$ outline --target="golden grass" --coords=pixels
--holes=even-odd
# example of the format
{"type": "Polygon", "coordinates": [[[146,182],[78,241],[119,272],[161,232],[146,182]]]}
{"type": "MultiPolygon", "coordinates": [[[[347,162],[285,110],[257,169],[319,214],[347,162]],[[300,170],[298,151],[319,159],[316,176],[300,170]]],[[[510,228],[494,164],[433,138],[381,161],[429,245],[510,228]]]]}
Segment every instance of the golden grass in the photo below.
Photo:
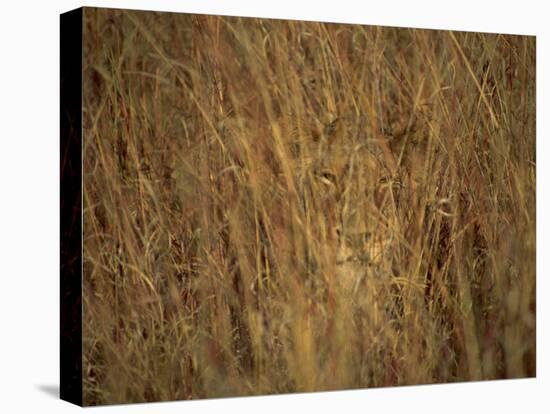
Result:
{"type": "Polygon", "coordinates": [[[85,9],[84,162],[84,399],[86,405],[324,390],[535,376],[535,39],[531,37],[206,16],[85,9]]]}

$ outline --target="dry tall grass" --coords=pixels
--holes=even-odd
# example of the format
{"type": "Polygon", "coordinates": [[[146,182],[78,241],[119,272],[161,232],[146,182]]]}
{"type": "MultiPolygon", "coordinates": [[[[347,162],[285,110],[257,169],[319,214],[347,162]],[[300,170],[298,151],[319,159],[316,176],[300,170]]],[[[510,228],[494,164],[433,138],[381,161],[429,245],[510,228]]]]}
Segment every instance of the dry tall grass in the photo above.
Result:
{"type": "Polygon", "coordinates": [[[159,400],[184,399],[535,376],[535,39],[530,37],[388,28],[352,25],[85,9],[84,160],[84,402],[88,405],[159,400]]]}

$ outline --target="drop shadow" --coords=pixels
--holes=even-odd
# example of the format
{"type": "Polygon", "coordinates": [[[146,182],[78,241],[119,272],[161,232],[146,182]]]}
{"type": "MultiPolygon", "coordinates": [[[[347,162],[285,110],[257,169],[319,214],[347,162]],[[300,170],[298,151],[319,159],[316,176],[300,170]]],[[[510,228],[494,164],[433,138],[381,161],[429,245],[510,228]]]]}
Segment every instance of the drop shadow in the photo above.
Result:
{"type": "Polygon", "coordinates": [[[36,388],[45,394],[56,399],[59,399],[60,393],[60,389],[58,384],[41,384],[36,386],[36,388]]]}

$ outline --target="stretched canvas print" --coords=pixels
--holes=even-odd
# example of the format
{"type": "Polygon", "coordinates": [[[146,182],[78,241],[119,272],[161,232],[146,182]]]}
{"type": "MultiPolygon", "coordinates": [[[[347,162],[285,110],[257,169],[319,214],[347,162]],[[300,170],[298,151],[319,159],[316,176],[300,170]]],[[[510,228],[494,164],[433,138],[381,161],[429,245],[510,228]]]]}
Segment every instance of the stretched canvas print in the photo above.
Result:
{"type": "Polygon", "coordinates": [[[61,397],[82,406],[532,377],[536,375],[535,230],[535,38],[530,36],[414,29],[284,20],[84,8],[61,15],[61,397]]]}

